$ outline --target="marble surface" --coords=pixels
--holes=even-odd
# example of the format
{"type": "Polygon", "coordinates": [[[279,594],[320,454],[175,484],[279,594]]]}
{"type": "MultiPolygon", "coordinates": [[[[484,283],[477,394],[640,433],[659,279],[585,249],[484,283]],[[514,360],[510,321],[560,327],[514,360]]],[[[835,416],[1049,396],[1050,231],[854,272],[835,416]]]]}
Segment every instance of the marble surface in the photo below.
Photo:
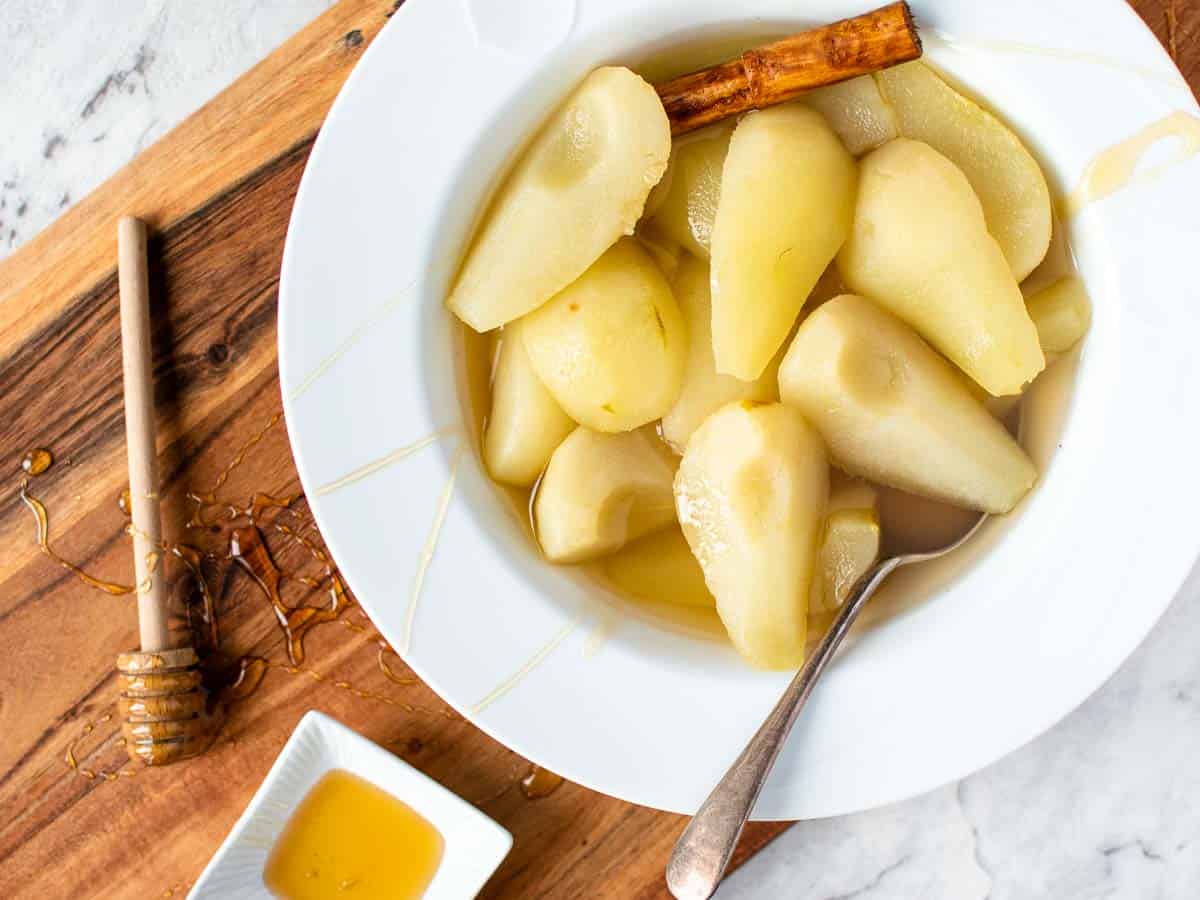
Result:
{"type": "MultiPolygon", "coordinates": [[[[720,893],[721,898],[819,898],[823,900],[1070,900],[1190,898],[1200,895],[1200,669],[1200,567],[1196,568],[1165,618],[1110,683],[1050,732],[981,773],[918,798],[866,814],[798,824],[729,880],[720,893]]],[[[0,258],[10,253],[328,5],[330,0],[0,0],[0,60],[5,61],[0,113],[0,258]]]]}
{"type": "Polygon", "coordinates": [[[327,7],[331,0],[81,0],[0,0],[0,258],[8,255],[135,156],[327,7]]]}

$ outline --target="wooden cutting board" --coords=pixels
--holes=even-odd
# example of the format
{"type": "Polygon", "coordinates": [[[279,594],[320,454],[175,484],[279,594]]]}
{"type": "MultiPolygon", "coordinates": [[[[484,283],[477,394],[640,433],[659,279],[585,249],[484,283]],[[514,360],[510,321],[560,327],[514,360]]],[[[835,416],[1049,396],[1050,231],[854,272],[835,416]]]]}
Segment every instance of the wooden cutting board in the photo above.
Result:
{"type": "MultiPolygon", "coordinates": [[[[193,507],[186,495],[211,490],[228,506],[245,507],[253,494],[295,495],[300,488],[281,421],[275,326],[278,273],[288,215],[314,136],[345,77],[398,4],[388,0],[342,0],[0,266],[0,456],[10,467],[0,492],[0,897],[181,897],[232,825],[304,710],[323,709],[395,752],[495,818],[515,835],[515,847],[483,896],[666,898],[662,865],[685,820],[607,798],[568,783],[534,800],[522,784],[530,765],[458,717],[409,673],[354,606],[306,635],[304,660],[294,665],[267,597],[244,568],[228,558],[230,529],[247,518],[219,504],[206,504],[206,526],[186,528],[193,507]],[[125,762],[114,714],[116,654],[137,644],[132,599],[98,592],[38,550],[33,516],[20,498],[21,458],[32,447],[49,447],[56,462],[28,488],[49,510],[52,549],[96,576],[119,583],[130,579],[130,554],[118,498],[125,484],[116,283],[116,219],[129,212],[151,222],[157,394],[167,534],[207,552],[202,573],[215,607],[220,639],[212,677],[228,681],[243,656],[267,661],[261,685],[233,704],[221,737],[205,756],[164,770],[136,770],[125,762]]],[[[305,500],[298,496],[287,510],[268,507],[256,521],[284,575],[283,598],[288,605],[327,605],[329,580],[305,500]]],[[[1168,46],[1193,85],[1200,83],[1200,0],[1136,0],[1134,6],[1168,46]]],[[[735,862],[744,860],[787,826],[763,823],[749,828],[735,862]]],[[[197,582],[175,561],[167,571],[181,602],[200,608],[197,582]]]]}

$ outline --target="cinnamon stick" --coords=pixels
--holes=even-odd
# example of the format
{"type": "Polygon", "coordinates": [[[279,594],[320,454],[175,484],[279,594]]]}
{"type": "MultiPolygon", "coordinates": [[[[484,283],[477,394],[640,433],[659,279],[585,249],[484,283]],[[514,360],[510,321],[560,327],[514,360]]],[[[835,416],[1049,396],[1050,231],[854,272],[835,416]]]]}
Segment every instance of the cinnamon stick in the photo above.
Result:
{"type": "Polygon", "coordinates": [[[740,58],[655,85],[676,134],[685,133],[752,109],[759,109],[794,99],[805,92],[921,57],[922,45],[907,2],[896,2],[869,13],[798,34],[742,53],[740,58]]]}

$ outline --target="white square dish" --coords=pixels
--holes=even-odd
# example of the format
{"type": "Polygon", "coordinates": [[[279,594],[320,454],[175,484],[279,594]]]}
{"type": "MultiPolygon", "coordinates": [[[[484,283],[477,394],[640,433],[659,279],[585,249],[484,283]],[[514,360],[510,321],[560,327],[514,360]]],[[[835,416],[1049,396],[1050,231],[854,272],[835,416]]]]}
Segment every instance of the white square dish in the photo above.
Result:
{"type": "Polygon", "coordinates": [[[332,769],[342,769],[361,777],[406,803],[431,823],[443,837],[445,845],[442,861],[424,896],[426,900],[463,900],[476,895],[513,846],[511,834],[471,805],[382,748],[321,712],[310,711],[303,717],[255,795],[188,895],[191,900],[271,900],[262,877],[267,857],[292,813],[318,780],[332,769]]]}

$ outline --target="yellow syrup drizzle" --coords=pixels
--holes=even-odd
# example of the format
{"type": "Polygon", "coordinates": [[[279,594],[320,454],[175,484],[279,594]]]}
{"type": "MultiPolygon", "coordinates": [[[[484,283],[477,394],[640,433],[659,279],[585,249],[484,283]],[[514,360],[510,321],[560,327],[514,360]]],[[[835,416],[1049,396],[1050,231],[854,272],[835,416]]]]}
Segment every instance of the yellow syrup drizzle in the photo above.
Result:
{"type": "Polygon", "coordinates": [[[1076,216],[1087,206],[1112,195],[1133,184],[1152,180],[1200,153],[1200,118],[1186,112],[1176,112],[1148,126],[1138,133],[1098,154],[1087,166],[1077,188],[1066,201],[1065,215],[1069,218],[1076,216]],[[1137,167],[1151,148],[1166,139],[1176,139],[1179,143],[1173,158],[1139,172],[1137,167]]]}
{"type": "Polygon", "coordinates": [[[49,518],[45,505],[28,493],[28,481],[23,479],[20,486],[19,494],[20,498],[33,515],[37,525],[37,542],[41,552],[62,568],[70,572],[84,584],[113,596],[121,596],[135,593],[134,587],[104,580],[91,575],[78,566],[61,557],[49,545],[49,518]]]}
{"type": "Polygon", "coordinates": [[[420,553],[402,629],[400,643],[396,651],[401,654],[407,653],[411,645],[413,627],[418,603],[428,568],[433,559],[442,528],[452,500],[458,468],[466,448],[461,443],[455,451],[448,478],[439,501],[427,540],[420,553]]]}
{"type": "Polygon", "coordinates": [[[21,468],[27,474],[34,477],[44,474],[52,465],[54,461],[53,455],[47,448],[35,447],[28,451],[21,460],[21,468]]]}
{"type": "Polygon", "coordinates": [[[324,496],[363,479],[402,460],[437,441],[446,434],[457,429],[449,428],[436,431],[409,444],[392,451],[351,471],[345,475],[317,488],[314,496],[324,496]]]}
{"type": "Polygon", "coordinates": [[[620,625],[622,620],[617,610],[607,606],[600,609],[597,613],[595,621],[588,635],[583,648],[583,654],[585,658],[593,658],[599,653],[620,625]]]}
{"type": "Polygon", "coordinates": [[[1136,75],[1144,79],[1177,88],[1186,88],[1186,83],[1180,75],[1166,67],[1160,68],[1136,64],[1108,55],[1088,51],[1049,47],[1027,42],[960,37],[930,29],[922,29],[922,37],[927,47],[941,46],[956,50],[979,50],[1008,55],[1029,55],[1110,69],[1117,72],[1136,75]]]}
{"type": "Polygon", "coordinates": [[[394,310],[409,296],[412,289],[418,282],[414,279],[395,296],[370,314],[337,348],[318,363],[314,368],[288,396],[294,401],[304,394],[310,387],[333,367],[358,341],[371,332],[374,325],[381,321],[394,310]]]}
{"type": "Polygon", "coordinates": [[[222,696],[226,703],[235,703],[248,697],[259,688],[270,666],[268,660],[262,657],[252,656],[247,656],[239,660],[239,671],[234,681],[223,691],[222,696]]]}
{"type": "Polygon", "coordinates": [[[521,791],[528,800],[536,800],[544,798],[555,792],[564,782],[563,777],[534,764],[520,781],[521,791]]]}
{"type": "MultiPolygon", "coordinates": [[[[427,710],[375,691],[358,688],[348,680],[304,666],[303,636],[317,624],[338,619],[342,612],[354,606],[343,581],[316,532],[292,507],[299,495],[281,496],[257,491],[244,506],[217,498],[230,476],[281,417],[277,414],[244,444],[206,492],[187,495],[193,505],[191,526],[208,526],[222,520],[229,520],[227,557],[241,566],[269,599],[272,611],[287,636],[290,664],[277,664],[252,655],[239,659],[236,678],[220,695],[225,704],[237,703],[255,693],[272,667],[292,675],[303,675],[361,699],[382,703],[412,712],[439,713],[451,720],[459,719],[452,709],[427,710]],[[302,546],[321,568],[320,577],[281,571],[267,549],[260,523],[302,546]],[[279,583],[288,577],[314,589],[326,587],[330,598],[329,606],[288,608],[280,596],[279,583]],[[277,521],[259,522],[270,509],[282,509],[296,519],[295,527],[277,521]],[[239,519],[249,523],[244,528],[233,528],[239,519]]],[[[198,646],[210,652],[217,650],[220,638],[214,598],[202,567],[207,553],[190,545],[159,542],[147,554],[147,569],[161,568],[166,553],[175,557],[190,572],[201,602],[185,602],[188,625],[198,646]]],[[[20,497],[37,521],[38,544],[43,553],[91,587],[116,595],[135,593],[134,588],[97,579],[57,555],[49,545],[49,517],[45,506],[28,492],[28,481],[21,481],[20,497]]],[[[109,782],[134,775],[141,769],[127,764],[107,772],[81,764],[81,744],[99,723],[89,723],[66,748],[62,757],[66,766],[79,777],[109,782]]],[[[392,650],[369,624],[343,620],[352,631],[375,636],[377,666],[385,679],[402,687],[419,683],[397,673],[385,657],[392,650]]],[[[122,513],[128,514],[131,499],[127,487],[116,499],[122,513]]],[[[22,465],[31,474],[45,471],[40,456],[22,465]]],[[[127,521],[123,529],[130,536],[139,536],[140,531],[127,521]]],[[[147,590],[148,581],[136,590],[147,590]]],[[[98,721],[111,721],[111,714],[98,721]]]]}
{"type": "Polygon", "coordinates": [[[294,665],[287,665],[266,661],[267,668],[284,672],[291,675],[304,675],[316,682],[327,684],[361,699],[366,699],[402,709],[407,712],[440,713],[445,719],[456,720],[460,717],[448,708],[440,710],[432,710],[414,705],[379,692],[357,688],[351,682],[317,670],[294,665]]]}
{"type": "Polygon", "coordinates": [[[197,641],[197,651],[203,655],[213,652],[220,646],[219,627],[215,603],[202,569],[203,553],[190,545],[176,544],[171,547],[171,552],[188,570],[200,594],[201,606],[198,612],[201,628],[193,621],[194,604],[189,602],[185,606],[188,626],[191,633],[201,639],[197,641]]]}
{"type": "Polygon", "coordinates": [[[204,527],[214,523],[205,521],[202,514],[204,507],[211,506],[223,507],[227,513],[231,507],[217,499],[217,492],[225,485],[233,471],[243,463],[247,455],[283,417],[281,411],[274,414],[262,428],[248,439],[238,450],[234,456],[219,474],[210,489],[204,492],[189,492],[186,498],[194,504],[192,515],[187,523],[187,527],[204,527]]]}
{"type": "MultiPolygon", "coordinates": [[[[108,713],[91,723],[85,723],[77,737],[67,746],[64,755],[64,761],[68,768],[77,775],[91,781],[99,780],[108,782],[135,776],[139,770],[131,767],[128,760],[116,769],[106,771],[93,769],[82,765],[79,761],[79,745],[94,731],[96,726],[112,721],[112,714],[108,713]]],[[[118,738],[117,744],[124,744],[123,739],[118,738]]]]}
{"type": "Polygon", "coordinates": [[[229,555],[250,576],[267,598],[286,639],[288,656],[294,666],[304,662],[303,638],[313,627],[338,618],[350,602],[340,579],[335,577],[332,582],[329,607],[298,606],[289,608],[280,595],[280,586],[283,576],[271,555],[258,527],[250,525],[234,529],[230,535],[229,555]]]}
{"type": "Polygon", "coordinates": [[[419,683],[416,679],[397,675],[390,667],[386,661],[386,654],[390,653],[394,655],[396,654],[381,638],[378,642],[377,663],[378,667],[385,677],[394,683],[403,686],[407,686],[419,683]]]}
{"type": "Polygon", "coordinates": [[[576,630],[579,622],[571,622],[558,631],[549,641],[536,651],[512,674],[471,708],[472,713],[479,714],[514,688],[529,674],[541,664],[554,650],[576,630]]]}

